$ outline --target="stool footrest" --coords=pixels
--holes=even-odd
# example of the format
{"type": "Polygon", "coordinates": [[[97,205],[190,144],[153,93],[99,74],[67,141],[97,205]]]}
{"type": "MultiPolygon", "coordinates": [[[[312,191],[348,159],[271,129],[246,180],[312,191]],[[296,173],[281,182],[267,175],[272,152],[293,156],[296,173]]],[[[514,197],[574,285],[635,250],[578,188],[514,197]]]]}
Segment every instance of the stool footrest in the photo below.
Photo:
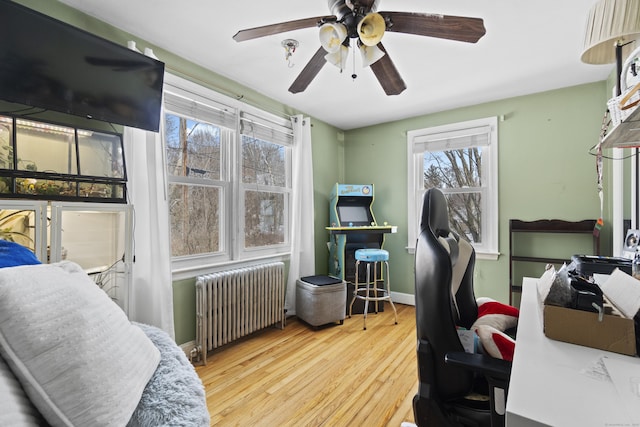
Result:
{"type": "Polygon", "coordinates": [[[390,297],[389,296],[379,297],[371,297],[367,298],[363,296],[357,295],[356,296],[357,299],[372,301],[390,301],[390,297]]]}
{"type": "Polygon", "coordinates": [[[389,293],[387,289],[381,288],[368,288],[370,289],[364,288],[359,288],[361,289],[354,290],[354,294],[355,294],[364,298],[366,295],[366,291],[368,290],[370,294],[375,294],[376,292],[380,294],[383,294],[388,296],[389,293]],[[360,295],[361,292],[364,295],[360,295]]]}

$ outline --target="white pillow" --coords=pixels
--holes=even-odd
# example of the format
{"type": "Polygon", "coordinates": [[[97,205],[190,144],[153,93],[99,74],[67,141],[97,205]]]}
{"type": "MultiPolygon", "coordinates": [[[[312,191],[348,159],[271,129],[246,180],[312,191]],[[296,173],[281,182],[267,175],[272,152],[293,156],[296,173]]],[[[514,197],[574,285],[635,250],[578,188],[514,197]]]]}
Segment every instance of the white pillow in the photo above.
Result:
{"type": "Polygon", "coordinates": [[[153,374],[159,362],[159,352],[141,329],[131,324],[119,307],[86,275],[78,265],[67,261],[52,265],[23,266],[0,269],[0,352],[20,382],[33,403],[51,425],[73,426],[126,425],[137,405],[146,384],[153,374]]]}
{"type": "Polygon", "coordinates": [[[26,395],[20,384],[11,371],[2,357],[0,357],[0,396],[3,396],[0,400],[0,426],[39,427],[41,419],[39,413],[33,406],[26,395]]]}

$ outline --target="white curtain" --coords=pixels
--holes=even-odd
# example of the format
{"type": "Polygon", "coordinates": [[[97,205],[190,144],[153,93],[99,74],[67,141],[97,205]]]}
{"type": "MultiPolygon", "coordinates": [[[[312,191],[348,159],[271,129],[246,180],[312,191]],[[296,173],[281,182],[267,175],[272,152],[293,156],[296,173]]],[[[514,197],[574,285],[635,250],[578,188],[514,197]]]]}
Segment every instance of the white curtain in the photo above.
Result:
{"type": "Polygon", "coordinates": [[[165,173],[164,149],[161,136],[163,132],[163,114],[161,114],[161,128],[159,133],[150,132],[126,127],[124,133],[125,159],[127,166],[129,200],[134,208],[134,262],[132,268],[132,286],[130,294],[129,311],[130,320],[152,325],[160,328],[174,338],[173,299],[169,232],[169,219],[165,173]]]}
{"type": "Polygon", "coordinates": [[[285,307],[288,316],[296,314],[295,299],[296,282],[298,278],[315,274],[314,223],[314,199],[311,129],[310,119],[301,115],[292,117],[294,138],[293,157],[293,168],[292,217],[291,222],[292,226],[291,237],[292,247],[285,302],[285,307]]]}

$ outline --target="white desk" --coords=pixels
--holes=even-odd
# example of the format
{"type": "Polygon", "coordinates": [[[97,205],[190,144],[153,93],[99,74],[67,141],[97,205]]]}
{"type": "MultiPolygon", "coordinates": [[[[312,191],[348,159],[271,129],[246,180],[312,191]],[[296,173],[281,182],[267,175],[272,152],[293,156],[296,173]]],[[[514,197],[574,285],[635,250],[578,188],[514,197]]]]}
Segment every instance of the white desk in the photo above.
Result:
{"type": "MultiPolygon", "coordinates": [[[[640,368],[640,359],[618,354],[552,340],[544,336],[542,322],[542,309],[537,290],[537,279],[525,278],[523,284],[521,304],[515,352],[506,407],[506,419],[507,427],[531,426],[584,426],[611,427],[615,426],[640,427],[640,419],[633,418],[628,414],[613,382],[595,379],[586,373],[601,357],[620,359],[625,362],[633,364],[633,371],[640,368]]],[[[637,402],[640,408],[640,397],[637,402]]]]}

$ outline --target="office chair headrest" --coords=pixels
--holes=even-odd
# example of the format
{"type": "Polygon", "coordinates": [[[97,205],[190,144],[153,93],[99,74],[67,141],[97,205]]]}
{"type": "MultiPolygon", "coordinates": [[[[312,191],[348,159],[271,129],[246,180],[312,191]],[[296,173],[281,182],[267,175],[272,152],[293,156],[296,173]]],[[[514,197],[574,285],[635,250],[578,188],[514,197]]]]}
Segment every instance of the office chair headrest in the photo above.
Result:
{"type": "Polygon", "coordinates": [[[430,231],[438,240],[450,255],[452,265],[455,265],[458,259],[459,250],[458,243],[458,236],[449,229],[449,218],[447,201],[443,193],[439,189],[433,188],[426,191],[423,201],[423,206],[421,222],[421,232],[430,231]]]}
{"type": "Polygon", "coordinates": [[[459,254],[459,246],[458,241],[453,233],[451,233],[447,236],[442,236],[437,239],[440,243],[447,251],[451,260],[451,265],[455,266],[458,260],[459,254]]]}
{"type": "Polygon", "coordinates": [[[436,237],[444,237],[448,236],[450,232],[449,225],[448,208],[446,199],[443,193],[439,189],[433,188],[427,191],[424,196],[421,223],[421,232],[429,228],[436,237]]]}

